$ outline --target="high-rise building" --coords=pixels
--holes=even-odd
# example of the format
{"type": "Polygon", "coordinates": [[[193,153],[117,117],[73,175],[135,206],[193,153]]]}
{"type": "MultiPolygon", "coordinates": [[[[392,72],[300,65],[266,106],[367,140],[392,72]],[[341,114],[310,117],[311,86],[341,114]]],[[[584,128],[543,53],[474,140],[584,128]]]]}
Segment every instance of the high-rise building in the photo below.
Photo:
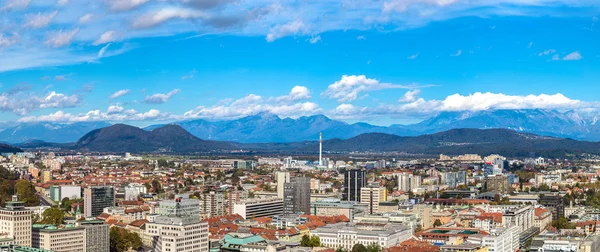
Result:
{"type": "Polygon", "coordinates": [[[379,204],[383,202],[387,201],[387,190],[385,187],[373,186],[369,186],[361,188],[361,204],[367,204],[367,212],[370,214],[374,214],[379,212],[379,204]]]}
{"type": "Polygon", "coordinates": [[[102,220],[91,219],[87,219],[79,223],[81,227],[85,228],[86,236],[86,252],[110,252],[110,230],[109,225],[105,224],[102,220]]]}
{"type": "Polygon", "coordinates": [[[565,216],[564,211],[564,205],[563,198],[558,195],[545,195],[541,197],[540,198],[540,204],[548,208],[552,213],[553,220],[557,220],[560,218],[565,216]]]}
{"type": "Polygon", "coordinates": [[[47,183],[51,181],[52,179],[52,171],[50,170],[43,170],[42,173],[42,183],[47,183]]]}
{"type": "Polygon", "coordinates": [[[226,211],[225,204],[225,195],[221,192],[216,192],[212,191],[202,195],[201,206],[202,213],[206,214],[207,217],[222,216],[226,214],[225,209],[226,211]]]}
{"type": "Polygon", "coordinates": [[[284,197],[284,184],[290,182],[290,176],[289,172],[281,172],[281,171],[276,173],[277,177],[277,197],[281,199],[285,198],[284,197]]]}
{"type": "Polygon", "coordinates": [[[351,169],[346,171],[344,178],[343,199],[347,201],[354,201],[359,202],[360,198],[361,188],[365,187],[367,179],[365,170],[360,169],[351,169]]]}
{"type": "Polygon", "coordinates": [[[413,210],[417,215],[417,216],[420,220],[423,229],[427,229],[432,227],[433,226],[433,222],[432,217],[433,207],[432,205],[422,204],[417,204],[413,206],[413,210]]]}
{"type": "Polygon", "coordinates": [[[292,177],[289,183],[284,183],[284,196],[283,215],[289,215],[296,214],[301,212],[304,213],[310,213],[310,177],[292,177]]]}
{"type": "Polygon", "coordinates": [[[458,173],[456,172],[447,172],[442,174],[442,183],[447,185],[451,188],[453,188],[457,187],[458,183],[458,173]]]}
{"type": "Polygon", "coordinates": [[[410,191],[421,186],[422,180],[421,176],[410,174],[400,174],[398,177],[398,190],[406,192],[410,191]]]}
{"type": "Polygon", "coordinates": [[[7,233],[8,236],[14,240],[14,244],[17,245],[31,247],[32,241],[32,231],[31,233],[32,217],[33,211],[26,209],[23,202],[18,201],[17,196],[13,196],[12,201],[6,202],[5,208],[0,208],[0,233],[7,233]]]}
{"type": "Polygon", "coordinates": [[[235,204],[234,207],[233,214],[238,214],[245,219],[252,219],[258,217],[272,217],[276,215],[281,215],[283,212],[283,200],[276,198],[269,198],[265,199],[255,199],[245,200],[235,204]]]}
{"type": "Polygon", "coordinates": [[[200,200],[196,199],[190,199],[188,194],[182,194],[180,195],[175,195],[175,200],[163,200],[158,202],[159,210],[159,214],[164,216],[175,215],[191,216],[200,218],[201,212],[201,205],[200,200]]]}
{"type": "Polygon", "coordinates": [[[61,228],[51,225],[34,224],[32,228],[32,247],[59,252],[77,252],[86,251],[86,232],[84,227],[75,227],[71,225],[61,228]]]}
{"type": "Polygon", "coordinates": [[[63,200],[62,199],[66,198],[73,199],[77,199],[81,198],[81,188],[80,186],[72,185],[65,185],[57,186],[59,185],[54,185],[50,187],[50,198],[55,201],[59,202],[63,200]]]}
{"type": "Polygon", "coordinates": [[[503,175],[496,175],[494,176],[489,176],[485,178],[484,185],[484,190],[488,192],[505,193],[510,193],[512,189],[511,186],[508,182],[508,177],[503,175]]]}
{"type": "Polygon", "coordinates": [[[107,186],[92,186],[84,190],[84,203],[85,207],[84,213],[88,216],[96,217],[103,213],[105,207],[114,207],[115,196],[115,192],[113,187],[107,186]]]}
{"type": "Polygon", "coordinates": [[[458,171],[457,174],[457,184],[460,185],[466,185],[467,183],[467,176],[466,171],[458,171]]]}

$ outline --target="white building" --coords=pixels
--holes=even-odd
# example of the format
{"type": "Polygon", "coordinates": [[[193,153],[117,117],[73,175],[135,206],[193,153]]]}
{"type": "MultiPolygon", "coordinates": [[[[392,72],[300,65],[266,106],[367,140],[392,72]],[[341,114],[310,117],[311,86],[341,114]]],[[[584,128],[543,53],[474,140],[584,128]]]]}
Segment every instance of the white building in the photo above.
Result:
{"type": "Polygon", "coordinates": [[[379,203],[387,201],[387,189],[384,187],[361,187],[361,193],[360,204],[367,204],[367,213],[372,214],[379,212],[379,203]]]}
{"type": "Polygon", "coordinates": [[[201,212],[200,201],[196,199],[190,199],[189,195],[176,195],[174,200],[163,200],[158,203],[159,207],[159,211],[158,211],[160,215],[168,215],[181,214],[197,216],[199,219],[201,212]]]}
{"type": "Polygon", "coordinates": [[[336,224],[331,224],[311,231],[311,235],[319,237],[322,246],[332,248],[342,248],[350,251],[355,244],[361,244],[365,246],[376,244],[385,249],[396,246],[412,237],[412,229],[409,228],[403,225],[394,224],[378,225],[358,225],[351,223],[338,223],[336,224]]]}
{"type": "Polygon", "coordinates": [[[147,235],[154,237],[154,242],[153,246],[156,252],[209,252],[209,242],[208,223],[200,221],[200,218],[195,216],[158,216],[153,223],[146,223],[146,231],[147,235]]]}
{"type": "Polygon", "coordinates": [[[503,227],[507,228],[512,225],[517,226],[520,232],[524,232],[534,226],[534,207],[531,205],[489,205],[488,208],[488,212],[499,212],[503,214],[503,220],[502,218],[503,227]]]}
{"type": "Polygon", "coordinates": [[[420,176],[411,174],[400,174],[398,177],[398,190],[406,192],[411,191],[416,188],[420,187],[422,183],[422,179],[420,176]]]}
{"type": "Polygon", "coordinates": [[[144,185],[137,183],[131,183],[125,187],[125,199],[128,200],[138,200],[139,196],[147,193],[147,189],[144,185]]]}
{"type": "Polygon", "coordinates": [[[518,227],[512,226],[508,228],[494,229],[490,230],[490,235],[484,235],[480,234],[467,237],[467,242],[477,244],[488,247],[489,251],[498,252],[512,252],[516,251],[519,247],[519,235],[520,233],[518,227]]]}
{"type": "Polygon", "coordinates": [[[24,246],[31,247],[32,241],[32,217],[33,211],[27,210],[24,206],[24,202],[19,202],[17,196],[13,196],[12,201],[6,202],[6,208],[0,208],[0,233],[4,233],[14,240],[14,244],[24,246]]]}
{"type": "Polygon", "coordinates": [[[244,218],[244,219],[260,217],[272,217],[276,215],[281,215],[283,212],[283,199],[277,198],[272,198],[268,199],[256,199],[243,201],[235,204],[233,210],[233,214],[238,214],[244,218]]]}
{"type": "Polygon", "coordinates": [[[62,228],[58,228],[52,225],[41,225],[35,224],[32,229],[32,247],[59,252],[77,252],[86,251],[86,231],[84,227],[77,227],[69,226],[62,228]]]}
{"type": "Polygon", "coordinates": [[[290,182],[290,176],[289,172],[278,172],[276,173],[277,177],[277,197],[281,199],[285,198],[284,197],[284,184],[290,182]]]}

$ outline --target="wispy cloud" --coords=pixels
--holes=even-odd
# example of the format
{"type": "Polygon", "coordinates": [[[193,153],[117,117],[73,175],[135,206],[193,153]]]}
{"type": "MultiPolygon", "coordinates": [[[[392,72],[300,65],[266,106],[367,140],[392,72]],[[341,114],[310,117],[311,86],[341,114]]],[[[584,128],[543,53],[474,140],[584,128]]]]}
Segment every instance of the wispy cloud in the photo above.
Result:
{"type": "Polygon", "coordinates": [[[407,57],[407,59],[413,60],[417,58],[418,57],[420,53],[418,52],[415,54],[407,57]]]}
{"type": "Polygon", "coordinates": [[[121,97],[130,93],[130,89],[124,89],[122,90],[117,91],[108,97],[111,99],[115,99],[121,97]]]}
{"type": "Polygon", "coordinates": [[[463,50],[462,52],[462,50],[457,50],[457,52],[453,54],[452,54],[449,56],[456,57],[462,55],[463,50]]]}
{"type": "Polygon", "coordinates": [[[152,104],[160,104],[165,103],[173,96],[179,93],[180,91],[179,89],[175,89],[165,94],[157,93],[145,97],[143,101],[143,103],[152,104]]]}

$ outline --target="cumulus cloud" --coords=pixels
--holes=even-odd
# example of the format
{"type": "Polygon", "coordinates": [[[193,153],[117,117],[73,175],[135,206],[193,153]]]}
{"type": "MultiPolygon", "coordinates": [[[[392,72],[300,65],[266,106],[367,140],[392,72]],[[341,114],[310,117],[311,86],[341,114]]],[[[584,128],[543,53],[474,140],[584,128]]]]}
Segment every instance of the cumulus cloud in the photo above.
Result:
{"type": "Polygon", "coordinates": [[[570,53],[564,57],[563,56],[563,60],[569,61],[573,61],[579,60],[583,58],[579,52],[577,51],[570,53]]]}
{"type": "Polygon", "coordinates": [[[415,101],[418,97],[419,93],[420,95],[420,90],[418,89],[413,89],[415,90],[410,90],[405,93],[402,98],[400,98],[399,102],[411,102],[415,101]]]}
{"type": "Polygon", "coordinates": [[[84,15],[79,18],[79,23],[83,24],[87,23],[91,21],[94,15],[92,13],[88,13],[84,15]]]}
{"type": "Polygon", "coordinates": [[[70,44],[74,36],[79,32],[79,28],[77,28],[71,31],[63,31],[62,29],[58,31],[50,33],[48,38],[45,43],[49,46],[56,48],[62,47],[70,44]]]}
{"type": "Polygon", "coordinates": [[[137,8],[146,3],[150,1],[148,0],[105,0],[105,2],[109,8],[113,11],[124,11],[131,10],[137,8]]]}
{"type": "Polygon", "coordinates": [[[277,25],[270,29],[269,33],[267,34],[266,39],[268,42],[272,42],[280,38],[287,36],[299,34],[305,34],[308,30],[306,25],[301,21],[294,21],[281,25],[277,25]]]}
{"type": "Polygon", "coordinates": [[[68,95],[51,91],[44,96],[40,96],[32,94],[27,94],[23,92],[9,92],[0,94],[0,111],[9,111],[19,115],[25,115],[32,111],[41,109],[54,108],[68,108],[75,107],[81,104],[82,100],[79,95],[68,95]]]}
{"type": "Polygon", "coordinates": [[[308,41],[312,44],[313,44],[317,43],[321,41],[321,38],[319,34],[318,36],[310,38],[308,41]]]}
{"type": "Polygon", "coordinates": [[[358,99],[360,94],[372,91],[386,89],[408,89],[415,88],[417,85],[399,85],[388,83],[382,83],[378,80],[368,78],[364,75],[343,75],[341,79],[328,86],[328,88],[320,95],[331,99],[335,99],[339,102],[349,102],[358,99]]]}
{"type": "Polygon", "coordinates": [[[209,17],[204,12],[197,10],[184,8],[172,7],[164,8],[157,11],[150,12],[145,14],[134,20],[132,24],[133,28],[149,28],[154,27],[172,19],[191,19],[204,18],[209,17]]]}
{"type": "Polygon", "coordinates": [[[151,104],[160,104],[165,103],[173,96],[180,92],[180,90],[179,89],[175,89],[165,94],[158,93],[151,95],[145,97],[143,101],[144,103],[151,104]]]}
{"type": "Polygon", "coordinates": [[[43,13],[39,12],[36,14],[29,14],[25,15],[25,18],[26,22],[24,26],[36,29],[43,28],[49,25],[52,20],[57,16],[58,12],[59,11],[54,11],[54,12],[42,14],[43,13]]]}
{"type": "Polygon", "coordinates": [[[78,122],[101,121],[145,121],[150,120],[159,121],[171,118],[170,114],[161,112],[161,111],[155,109],[151,109],[146,112],[139,113],[134,110],[125,110],[117,105],[115,106],[110,106],[106,111],[96,110],[92,110],[85,113],[75,114],[67,113],[61,110],[50,114],[37,116],[29,116],[20,118],[17,122],[78,122]]]}
{"type": "Polygon", "coordinates": [[[456,50],[458,51],[454,54],[449,55],[453,57],[454,57],[462,55],[462,50],[456,50]]]}
{"type": "Polygon", "coordinates": [[[361,35],[359,36],[357,36],[357,40],[366,40],[366,37],[361,35]]]}
{"type": "Polygon", "coordinates": [[[112,94],[109,98],[111,99],[115,99],[128,94],[130,93],[130,89],[125,89],[117,91],[116,92],[112,94]]]}
{"type": "Polygon", "coordinates": [[[303,86],[295,86],[288,95],[285,95],[274,98],[274,101],[278,103],[288,103],[295,102],[301,100],[306,100],[311,98],[310,94],[310,90],[307,87],[303,86]]]}
{"type": "Polygon", "coordinates": [[[116,32],[111,30],[111,31],[104,32],[96,41],[94,41],[93,45],[99,45],[108,43],[113,42],[116,40],[116,32]]]}

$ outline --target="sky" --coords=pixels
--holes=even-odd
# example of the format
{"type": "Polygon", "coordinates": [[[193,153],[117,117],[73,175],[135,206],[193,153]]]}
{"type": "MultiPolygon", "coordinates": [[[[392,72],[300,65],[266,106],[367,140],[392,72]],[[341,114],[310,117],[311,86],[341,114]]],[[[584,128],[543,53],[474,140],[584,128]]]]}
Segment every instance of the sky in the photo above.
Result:
{"type": "Polygon", "coordinates": [[[0,126],[39,122],[57,122],[66,123],[92,121],[122,122],[140,126],[192,119],[229,120],[265,112],[293,118],[318,114],[349,122],[366,122],[378,125],[414,123],[445,111],[465,112],[504,109],[543,109],[574,110],[595,116],[600,106],[600,1],[593,0],[297,0],[0,0],[0,126]]]}

